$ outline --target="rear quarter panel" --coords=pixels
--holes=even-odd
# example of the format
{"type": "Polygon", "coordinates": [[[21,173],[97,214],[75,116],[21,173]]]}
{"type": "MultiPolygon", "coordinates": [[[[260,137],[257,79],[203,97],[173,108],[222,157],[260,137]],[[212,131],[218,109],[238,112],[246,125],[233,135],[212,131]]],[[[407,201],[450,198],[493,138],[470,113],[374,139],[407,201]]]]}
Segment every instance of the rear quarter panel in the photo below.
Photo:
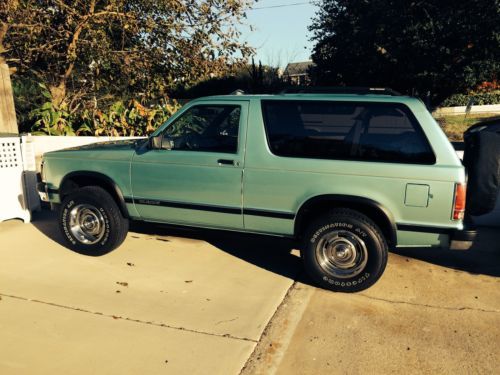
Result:
{"type": "MultiPolygon", "coordinates": [[[[244,208],[263,209],[282,212],[297,213],[304,202],[316,196],[330,194],[339,194],[368,198],[379,203],[392,213],[397,224],[408,224],[425,226],[454,228],[461,227],[461,223],[453,222],[451,218],[455,182],[463,182],[465,178],[463,168],[446,137],[420,102],[409,98],[405,103],[414,113],[420,123],[434,150],[437,160],[435,165],[417,165],[390,163],[331,160],[280,157],[272,154],[268,147],[259,100],[253,101],[250,113],[244,176],[244,208]],[[424,184],[430,186],[428,207],[412,207],[405,205],[406,184],[424,184]]],[[[245,228],[249,230],[277,233],[294,234],[294,220],[244,215],[245,228]]],[[[398,231],[398,246],[440,245],[447,240],[443,235],[398,231]]]]}

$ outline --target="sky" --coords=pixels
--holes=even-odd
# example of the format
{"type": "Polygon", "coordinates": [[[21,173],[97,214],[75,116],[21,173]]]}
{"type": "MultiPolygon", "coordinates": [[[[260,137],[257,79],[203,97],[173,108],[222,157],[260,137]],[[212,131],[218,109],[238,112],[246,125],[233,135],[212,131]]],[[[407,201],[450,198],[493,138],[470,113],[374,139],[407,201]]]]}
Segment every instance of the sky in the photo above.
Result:
{"type": "Polygon", "coordinates": [[[261,61],[266,65],[279,66],[283,68],[290,62],[296,62],[309,60],[313,45],[309,40],[311,34],[307,29],[316,11],[317,7],[306,0],[259,0],[247,14],[246,25],[252,25],[253,31],[247,26],[241,26],[242,40],[247,42],[256,49],[255,62],[261,61]]]}

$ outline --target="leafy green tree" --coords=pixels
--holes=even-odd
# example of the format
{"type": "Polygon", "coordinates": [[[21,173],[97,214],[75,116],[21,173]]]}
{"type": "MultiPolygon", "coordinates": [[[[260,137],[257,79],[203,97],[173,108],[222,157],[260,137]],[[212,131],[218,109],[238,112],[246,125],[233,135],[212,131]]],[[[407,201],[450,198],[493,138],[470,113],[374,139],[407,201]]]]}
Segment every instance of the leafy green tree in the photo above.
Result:
{"type": "Polygon", "coordinates": [[[315,45],[312,57],[317,66],[312,73],[317,84],[367,86],[389,86],[404,92],[423,95],[429,90],[436,102],[451,94],[472,89],[479,83],[500,76],[500,2],[496,0],[471,0],[467,1],[427,0],[322,0],[317,14],[310,27],[315,45]]]}
{"type": "Polygon", "coordinates": [[[180,82],[189,83],[195,82],[209,75],[217,75],[226,71],[230,66],[247,58],[252,51],[248,45],[238,42],[239,33],[237,27],[243,20],[252,0],[4,0],[0,6],[0,57],[14,67],[19,75],[32,77],[49,89],[53,105],[74,110],[82,103],[92,103],[97,107],[97,102],[132,96],[148,99],[161,97],[172,87],[180,82]]]}

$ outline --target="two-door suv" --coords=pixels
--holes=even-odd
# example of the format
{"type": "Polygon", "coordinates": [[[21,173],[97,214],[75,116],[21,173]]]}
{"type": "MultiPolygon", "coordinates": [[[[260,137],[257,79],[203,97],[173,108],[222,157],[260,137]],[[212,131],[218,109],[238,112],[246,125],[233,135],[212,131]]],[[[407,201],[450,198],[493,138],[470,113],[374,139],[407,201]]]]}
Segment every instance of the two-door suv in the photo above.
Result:
{"type": "Polygon", "coordinates": [[[321,286],[330,290],[352,292],[367,288],[380,278],[386,266],[389,249],[397,247],[447,247],[453,238],[462,233],[465,204],[465,171],[451,144],[420,100],[410,97],[394,95],[389,90],[355,89],[340,93],[302,93],[271,95],[249,95],[239,94],[200,98],[187,104],[147,139],[103,143],[52,152],[43,155],[42,182],[37,186],[43,199],[60,207],[59,224],[68,246],[79,251],[108,251],[120,245],[127,235],[129,220],[133,220],[290,237],[301,241],[301,254],[307,273],[321,286]]]}

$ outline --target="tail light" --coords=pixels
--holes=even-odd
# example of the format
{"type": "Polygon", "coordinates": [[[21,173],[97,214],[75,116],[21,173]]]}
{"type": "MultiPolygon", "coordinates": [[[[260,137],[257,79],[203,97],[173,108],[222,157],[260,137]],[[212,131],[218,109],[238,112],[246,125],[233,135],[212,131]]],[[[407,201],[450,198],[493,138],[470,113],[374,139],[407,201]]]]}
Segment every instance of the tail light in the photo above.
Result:
{"type": "Polygon", "coordinates": [[[464,217],[466,201],[466,189],[465,184],[460,183],[456,183],[458,184],[455,184],[455,194],[454,201],[453,214],[452,219],[455,220],[462,220],[464,217]]]}

